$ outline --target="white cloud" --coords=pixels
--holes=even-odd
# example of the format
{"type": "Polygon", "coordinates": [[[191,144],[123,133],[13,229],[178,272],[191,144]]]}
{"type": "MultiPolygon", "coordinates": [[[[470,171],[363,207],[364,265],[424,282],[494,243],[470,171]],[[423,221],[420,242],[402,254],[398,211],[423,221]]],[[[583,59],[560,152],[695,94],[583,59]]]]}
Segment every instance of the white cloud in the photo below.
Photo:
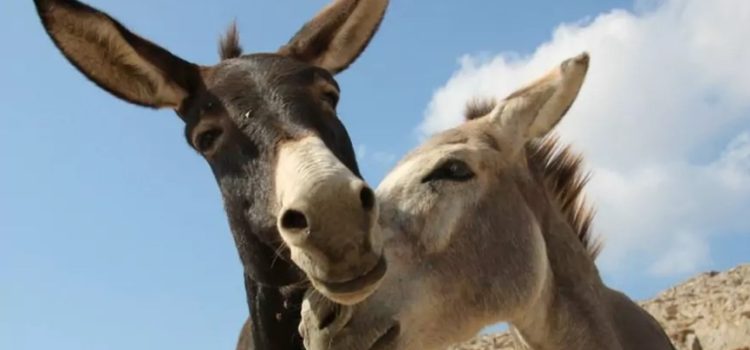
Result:
{"type": "Polygon", "coordinates": [[[391,153],[378,151],[373,153],[372,156],[373,161],[374,161],[380,165],[385,167],[389,167],[394,165],[397,158],[394,154],[391,153]]]}
{"type": "Polygon", "coordinates": [[[366,145],[362,144],[360,144],[356,146],[355,151],[355,155],[358,162],[359,163],[363,163],[366,158],[368,154],[366,145]]]}
{"type": "Polygon", "coordinates": [[[679,273],[686,273],[693,272],[709,261],[709,249],[700,238],[687,232],[682,232],[674,237],[674,239],[671,243],[675,248],[669,250],[664,254],[657,257],[655,262],[651,265],[650,272],[656,275],[667,275],[679,273]]]}
{"type": "Polygon", "coordinates": [[[388,168],[394,165],[397,159],[396,155],[388,152],[380,151],[376,150],[371,152],[366,145],[360,144],[355,147],[355,152],[358,163],[371,165],[375,166],[379,168],[388,168]]]}
{"type": "Polygon", "coordinates": [[[503,96],[546,71],[564,59],[583,51],[591,52],[592,59],[589,75],[578,100],[558,129],[562,138],[584,154],[594,176],[587,191],[598,209],[596,227],[608,243],[599,262],[607,272],[627,269],[628,256],[645,257],[651,272],[658,275],[686,273],[701,269],[710,261],[710,238],[714,235],[750,231],[750,153],[750,46],[746,40],[750,29],[750,1],[722,0],[669,0],[660,2],[641,1],[639,6],[650,10],[639,14],[618,10],[603,14],[588,22],[559,25],[550,41],[540,45],[533,54],[524,57],[516,53],[502,53],[488,60],[466,55],[459,60],[460,67],[445,85],[436,91],[418,130],[423,135],[460,124],[465,101],[477,96],[503,96]]]}

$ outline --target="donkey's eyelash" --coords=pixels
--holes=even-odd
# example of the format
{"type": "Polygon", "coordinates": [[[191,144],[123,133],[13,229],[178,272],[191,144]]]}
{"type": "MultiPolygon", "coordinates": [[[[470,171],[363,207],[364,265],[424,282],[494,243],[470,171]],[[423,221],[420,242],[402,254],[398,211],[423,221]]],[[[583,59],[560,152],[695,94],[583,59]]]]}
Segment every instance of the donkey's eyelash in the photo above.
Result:
{"type": "Polygon", "coordinates": [[[444,162],[423,178],[421,182],[424,183],[438,181],[442,180],[458,182],[464,182],[473,178],[475,174],[465,162],[457,159],[451,159],[444,162]]]}
{"type": "Polygon", "coordinates": [[[222,129],[210,129],[200,133],[195,139],[194,146],[199,152],[204,153],[210,150],[214,145],[222,133],[222,129]]]}
{"type": "Polygon", "coordinates": [[[337,92],[333,91],[327,91],[322,94],[324,99],[333,107],[335,108],[337,106],[339,99],[339,95],[337,92]]]}

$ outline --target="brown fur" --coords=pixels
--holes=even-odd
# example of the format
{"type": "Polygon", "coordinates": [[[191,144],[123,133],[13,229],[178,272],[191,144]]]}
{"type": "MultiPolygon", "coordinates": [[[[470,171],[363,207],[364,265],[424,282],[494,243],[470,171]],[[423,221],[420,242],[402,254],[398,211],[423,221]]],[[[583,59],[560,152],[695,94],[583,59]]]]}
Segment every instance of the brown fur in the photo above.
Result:
{"type": "Polygon", "coordinates": [[[237,28],[236,21],[233,21],[228,28],[224,36],[220,40],[219,46],[219,50],[220,58],[223,60],[234,58],[241,56],[243,51],[239,40],[239,33],[237,28]]]}
{"type": "Polygon", "coordinates": [[[347,20],[340,15],[337,22],[336,17],[338,13],[347,13],[352,18],[358,20],[357,24],[373,32],[377,31],[385,14],[386,7],[375,1],[349,0],[339,0],[334,2],[322,11],[299,31],[290,42],[279,49],[279,53],[308,60],[316,64],[333,66],[332,72],[336,73],[347,68],[350,63],[341,61],[335,56],[321,56],[320,52],[341,48],[345,50],[347,55],[357,58],[370,41],[372,35],[366,31],[352,30],[353,26],[342,22],[347,20]],[[348,43],[361,41],[365,44],[360,49],[348,43]],[[347,32],[347,35],[341,35],[341,32],[347,32]]]}
{"type": "Polygon", "coordinates": [[[494,99],[487,97],[483,98],[475,98],[468,103],[465,108],[464,115],[466,121],[471,120],[479,118],[489,114],[496,105],[496,101],[494,99]]]}
{"type": "Polygon", "coordinates": [[[364,222],[372,223],[377,214],[372,193],[361,178],[350,139],[335,110],[339,91],[333,75],[349,66],[367,46],[382,19],[389,0],[335,0],[308,23],[285,45],[295,50],[282,49],[274,53],[242,54],[236,25],[232,24],[219,45],[222,62],[208,67],[189,62],[129,30],[108,14],[76,0],[34,0],[37,13],[48,35],[64,56],[87,78],[113,95],[131,103],[154,108],[171,108],[183,120],[186,140],[208,163],[220,188],[229,223],[244,270],[246,291],[251,314],[252,336],[243,338],[261,349],[302,349],[302,344],[297,332],[300,315],[296,307],[301,303],[307,276],[317,278],[338,301],[364,297],[386,270],[380,250],[364,222]],[[281,161],[301,139],[306,139],[307,157],[290,157],[303,163],[289,165],[281,161]],[[320,228],[321,223],[331,223],[323,230],[317,229],[313,239],[305,240],[290,230],[305,231],[308,219],[320,228]],[[280,166],[306,170],[298,182],[286,171],[284,183],[274,181],[280,166]],[[358,213],[352,221],[341,209],[358,213]],[[360,230],[356,232],[343,225],[347,221],[360,230]],[[283,220],[297,213],[303,220],[283,220]],[[370,260],[360,260],[361,253],[370,256],[370,260]],[[315,190],[300,188],[314,184],[315,190]]]}

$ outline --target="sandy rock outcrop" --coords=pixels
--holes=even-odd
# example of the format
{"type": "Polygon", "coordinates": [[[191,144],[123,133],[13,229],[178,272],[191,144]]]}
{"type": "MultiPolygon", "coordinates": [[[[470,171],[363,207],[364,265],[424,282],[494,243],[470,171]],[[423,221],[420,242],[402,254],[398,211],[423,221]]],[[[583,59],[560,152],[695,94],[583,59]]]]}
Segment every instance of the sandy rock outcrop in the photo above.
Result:
{"type": "MultiPolygon", "coordinates": [[[[654,298],[638,303],[661,323],[678,350],[750,350],[750,264],[744,264],[724,272],[710,272],[704,273],[659,294],[654,298]]],[[[452,347],[451,350],[513,350],[512,339],[508,333],[502,333],[480,336],[466,343],[452,347]]]]}

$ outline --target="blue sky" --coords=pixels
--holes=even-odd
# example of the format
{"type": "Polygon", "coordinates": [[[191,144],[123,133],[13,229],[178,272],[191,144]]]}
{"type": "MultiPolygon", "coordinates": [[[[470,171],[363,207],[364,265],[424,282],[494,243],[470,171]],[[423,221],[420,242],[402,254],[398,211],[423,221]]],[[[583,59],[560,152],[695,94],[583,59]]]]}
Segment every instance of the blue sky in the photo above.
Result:
{"type": "MultiPolygon", "coordinates": [[[[220,195],[207,164],[185,144],[180,120],[170,111],[147,110],[121,102],[95,87],[67,63],[44,33],[30,1],[4,1],[0,6],[0,41],[7,46],[0,58],[0,121],[0,349],[18,349],[226,349],[233,348],[239,328],[247,314],[240,265],[224,215],[220,195]]],[[[625,9],[623,23],[645,23],[652,19],[640,11],[658,6],[652,1],[536,1],[515,2],[394,0],[375,40],[350,70],[337,77],[343,90],[339,111],[357,148],[364,176],[376,185],[397,158],[418,143],[426,120],[438,120],[437,128],[448,126],[430,106],[440,106],[463,72],[476,79],[476,72],[503,57],[501,71],[515,74],[517,68],[532,67],[507,81],[538,73],[533,57],[567,38],[587,33],[622,18],[598,17],[614,8],[625,9]],[[555,31],[562,23],[573,23],[569,31],[555,31]]],[[[189,3],[177,0],[97,0],[89,3],[112,14],[131,29],[193,62],[215,64],[217,39],[231,19],[237,19],[246,52],[274,51],[327,1],[259,0],[223,0],[189,3]]],[[[666,236],[701,254],[699,263],[687,269],[672,269],[673,262],[646,264],[649,256],[659,253],[613,235],[614,247],[637,247],[611,256],[603,271],[606,281],[639,299],[650,295],[698,270],[727,268],[748,260],[747,225],[720,225],[716,232],[666,236]]],[[[750,171],[740,131],[749,129],[747,103],[726,103],[726,113],[737,116],[706,137],[703,149],[714,149],[718,168],[705,170],[742,177],[750,171]]],[[[740,100],[748,85],[744,75],[738,81],[721,76],[705,83],[715,92],[728,85],[740,87],[719,95],[740,100]]],[[[731,202],[735,210],[749,208],[745,178],[738,178],[736,197],[726,196],[712,206],[731,202]]],[[[598,162],[595,171],[601,170],[604,188],[625,178],[605,162],[598,162]]],[[[584,151],[598,144],[587,136],[585,127],[571,122],[569,135],[581,135],[584,151]]],[[[617,226],[616,217],[601,209],[605,228],[617,226]]],[[[651,211],[672,213],[669,200],[651,211]]],[[[686,177],[687,185],[700,184],[700,170],[695,177],[686,177]]],[[[711,217],[698,224],[709,227],[722,217],[711,217]]],[[[730,64],[745,54],[745,50],[727,59],[730,64]]],[[[651,246],[668,245],[670,241],[658,240],[651,246]]],[[[641,220],[640,215],[631,213],[629,221],[641,220]]],[[[591,33],[591,40],[607,41],[591,33]]],[[[594,195],[607,203],[610,197],[594,195]]],[[[678,221],[688,214],[677,212],[678,221]]],[[[740,40],[722,45],[740,45],[740,40]]],[[[552,57],[550,63],[566,57],[552,57]]]]}

